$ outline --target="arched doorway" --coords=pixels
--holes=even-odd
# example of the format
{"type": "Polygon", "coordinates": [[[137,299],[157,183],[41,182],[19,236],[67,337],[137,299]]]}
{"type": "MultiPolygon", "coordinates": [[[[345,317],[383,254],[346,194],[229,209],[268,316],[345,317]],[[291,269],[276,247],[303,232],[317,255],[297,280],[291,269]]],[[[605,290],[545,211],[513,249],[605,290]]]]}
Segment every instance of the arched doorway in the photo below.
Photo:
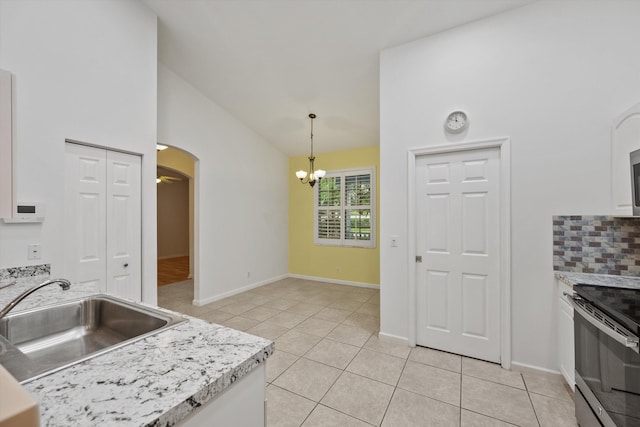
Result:
{"type": "Polygon", "coordinates": [[[190,221],[189,198],[189,177],[178,171],[162,166],[157,166],[157,229],[158,287],[191,279],[189,225],[190,221]]]}
{"type": "Polygon", "coordinates": [[[181,304],[192,303],[197,282],[197,266],[194,230],[195,218],[195,190],[196,158],[191,154],[174,146],[158,151],[157,158],[157,243],[158,265],[158,305],[179,311],[181,304]]]}

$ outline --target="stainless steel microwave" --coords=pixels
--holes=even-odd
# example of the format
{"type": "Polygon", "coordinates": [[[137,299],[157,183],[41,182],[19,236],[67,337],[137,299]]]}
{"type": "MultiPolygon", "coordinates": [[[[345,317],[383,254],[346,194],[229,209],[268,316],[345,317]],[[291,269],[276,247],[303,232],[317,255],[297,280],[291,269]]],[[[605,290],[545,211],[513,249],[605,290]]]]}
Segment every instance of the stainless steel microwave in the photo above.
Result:
{"type": "Polygon", "coordinates": [[[631,180],[632,200],[632,211],[633,216],[640,216],[640,149],[634,151],[630,153],[631,180]]]}

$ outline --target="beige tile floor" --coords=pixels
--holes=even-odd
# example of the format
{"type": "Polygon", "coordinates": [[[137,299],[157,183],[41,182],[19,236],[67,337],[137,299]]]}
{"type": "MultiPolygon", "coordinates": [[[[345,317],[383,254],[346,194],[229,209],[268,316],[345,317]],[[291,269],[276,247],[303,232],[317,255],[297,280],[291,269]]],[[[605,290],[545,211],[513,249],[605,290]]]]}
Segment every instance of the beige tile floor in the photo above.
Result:
{"type": "Polygon", "coordinates": [[[158,288],[158,305],[276,341],[276,352],[267,361],[267,410],[268,426],[381,426],[385,427],[436,426],[576,426],[573,397],[560,376],[532,371],[520,372],[503,370],[498,365],[422,347],[411,348],[401,344],[378,339],[379,317],[379,290],[289,278],[200,307],[192,306],[193,293],[191,280],[158,288]]]}

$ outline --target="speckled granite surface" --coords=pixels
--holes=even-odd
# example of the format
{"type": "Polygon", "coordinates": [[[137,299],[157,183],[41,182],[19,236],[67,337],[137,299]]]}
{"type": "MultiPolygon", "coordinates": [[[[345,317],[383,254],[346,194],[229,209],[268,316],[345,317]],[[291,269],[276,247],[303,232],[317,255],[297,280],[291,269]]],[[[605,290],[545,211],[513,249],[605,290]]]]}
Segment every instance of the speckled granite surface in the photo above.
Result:
{"type": "MultiPolygon", "coordinates": [[[[60,371],[24,384],[25,389],[35,397],[40,406],[41,425],[49,426],[85,426],[104,425],[133,426],[171,426],[265,361],[274,352],[274,344],[270,341],[241,332],[183,315],[189,321],[170,329],[60,371]]],[[[97,293],[95,289],[72,286],[69,291],[62,291],[56,286],[48,286],[27,297],[15,310],[22,310],[97,293]]],[[[0,307],[4,307],[13,297],[28,287],[46,280],[47,275],[18,279],[16,284],[0,290],[0,307]]]]}
{"type": "Polygon", "coordinates": [[[29,266],[19,267],[4,268],[0,269],[0,282],[5,280],[12,279],[34,276],[48,275],[50,272],[50,264],[41,264],[39,265],[33,265],[29,266]]]}
{"type": "Polygon", "coordinates": [[[628,288],[640,289],[640,277],[617,276],[585,273],[561,272],[555,272],[555,277],[562,282],[570,286],[573,286],[580,283],[601,286],[628,288]]]}

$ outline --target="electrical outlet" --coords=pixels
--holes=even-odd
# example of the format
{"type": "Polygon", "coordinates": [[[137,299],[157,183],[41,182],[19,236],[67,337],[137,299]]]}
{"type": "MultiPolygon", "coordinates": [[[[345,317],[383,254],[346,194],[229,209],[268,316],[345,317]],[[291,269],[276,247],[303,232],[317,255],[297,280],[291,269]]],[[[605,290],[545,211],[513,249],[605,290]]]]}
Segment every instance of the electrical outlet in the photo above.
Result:
{"type": "Polygon", "coordinates": [[[37,243],[38,244],[29,244],[28,247],[28,259],[31,260],[37,260],[41,259],[41,244],[37,243]]]}

